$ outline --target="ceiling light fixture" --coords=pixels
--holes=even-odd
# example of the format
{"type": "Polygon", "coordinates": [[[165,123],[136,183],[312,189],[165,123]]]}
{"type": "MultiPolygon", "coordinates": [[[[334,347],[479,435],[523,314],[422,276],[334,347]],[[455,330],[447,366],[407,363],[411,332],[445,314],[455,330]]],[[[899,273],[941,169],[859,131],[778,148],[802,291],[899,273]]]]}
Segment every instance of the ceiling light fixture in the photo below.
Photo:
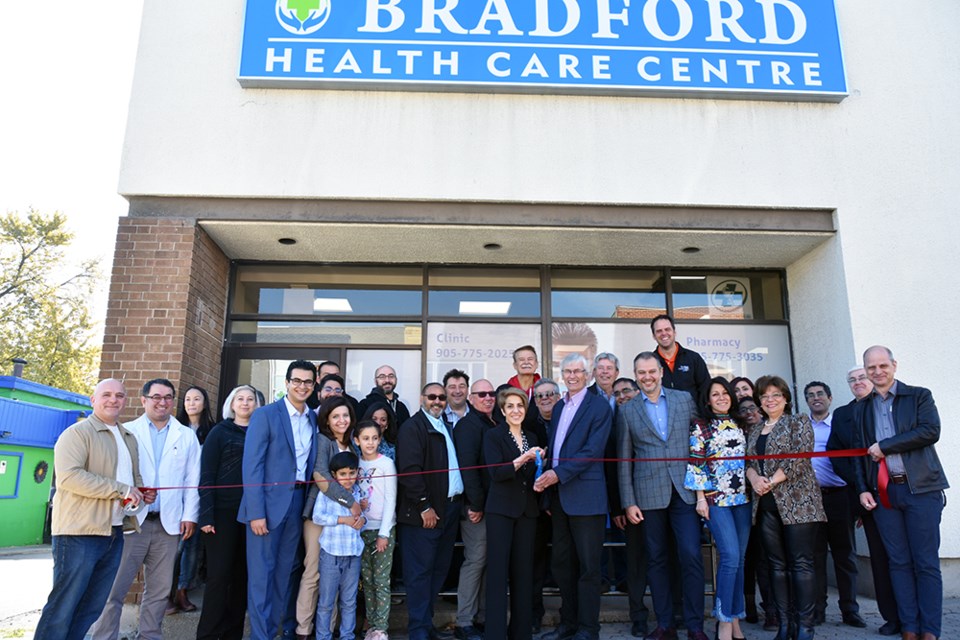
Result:
{"type": "Polygon", "coordinates": [[[508,315],[511,306],[511,302],[481,301],[460,301],[459,310],[459,315],[508,315]]]}

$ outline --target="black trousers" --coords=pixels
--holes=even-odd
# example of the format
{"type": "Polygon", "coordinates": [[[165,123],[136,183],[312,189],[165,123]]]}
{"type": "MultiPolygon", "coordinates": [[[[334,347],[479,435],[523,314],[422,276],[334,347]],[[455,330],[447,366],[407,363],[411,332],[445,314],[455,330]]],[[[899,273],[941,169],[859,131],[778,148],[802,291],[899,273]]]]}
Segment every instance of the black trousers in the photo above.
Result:
{"type": "Polygon", "coordinates": [[[552,531],[552,521],[550,516],[542,511],[536,520],[535,548],[533,554],[533,590],[532,597],[533,619],[540,621],[545,614],[543,598],[543,592],[550,570],[552,531]]]}
{"type": "Polygon", "coordinates": [[[814,568],[814,557],[817,533],[821,523],[817,522],[800,524],[785,525],[777,511],[759,510],[757,516],[760,522],[762,537],[769,563],[772,595],[782,626],[792,623],[803,629],[813,629],[816,595],[816,578],[814,568]]]}
{"type": "Polygon", "coordinates": [[[487,513],[485,517],[488,542],[486,573],[486,607],[485,636],[491,638],[510,638],[514,640],[530,640],[532,636],[532,611],[530,605],[533,589],[533,557],[537,519],[530,517],[511,518],[503,515],[487,513]],[[509,635],[507,621],[507,593],[509,583],[510,608],[509,635]]]}
{"type": "Polygon", "coordinates": [[[819,527],[815,555],[815,568],[817,579],[817,596],[816,607],[819,612],[825,611],[827,604],[827,550],[829,546],[833,561],[839,596],[839,607],[842,614],[851,614],[859,611],[856,595],[858,570],[856,556],[854,531],[855,523],[850,501],[850,490],[845,487],[838,490],[826,490],[822,492],[822,501],[828,520],[819,527]]]}
{"type": "Polygon", "coordinates": [[[214,512],[214,534],[198,533],[205,548],[207,560],[207,577],[202,609],[197,631],[197,640],[240,640],[243,635],[247,601],[246,525],[238,522],[236,510],[229,511],[219,510],[214,512]]]}
{"type": "Polygon", "coordinates": [[[561,592],[562,602],[560,612],[562,630],[578,631],[594,639],[599,637],[600,628],[599,617],[601,596],[600,591],[601,563],[606,515],[573,516],[565,513],[557,500],[552,510],[553,530],[553,547],[552,570],[561,592]]]}
{"type": "Polygon", "coordinates": [[[647,568],[646,535],[644,522],[635,525],[628,522],[625,529],[626,543],[627,573],[629,613],[631,622],[647,626],[649,611],[644,602],[644,596],[647,586],[647,568]]]}

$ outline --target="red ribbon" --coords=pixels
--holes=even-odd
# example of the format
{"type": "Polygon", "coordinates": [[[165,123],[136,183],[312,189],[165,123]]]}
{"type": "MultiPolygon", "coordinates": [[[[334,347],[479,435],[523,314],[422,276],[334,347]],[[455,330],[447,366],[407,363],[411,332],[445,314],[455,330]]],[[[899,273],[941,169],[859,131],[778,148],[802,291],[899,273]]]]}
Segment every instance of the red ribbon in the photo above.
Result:
{"type": "MultiPolygon", "coordinates": [[[[736,460],[771,460],[858,457],[867,455],[867,449],[846,449],[817,452],[805,452],[757,455],[731,456],[720,456],[704,458],[680,457],[646,458],[561,458],[560,461],[612,462],[691,462],[695,464],[705,461],[736,460]]],[[[305,484],[313,484],[313,480],[305,481],[276,482],[253,484],[153,487],[144,487],[139,490],[158,490],[222,489],[277,486],[305,484]]],[[[438,473],[448,473],[450,469],[436,469],[415,472],[399,473],[389,476],[377,476],[377,478],[400,477],[438,473]]],[[[512,460],[504,463],[461,467],[459,471],[493,468],[498,466],[513,465],[512,460]]],[[[885,499],[885,485],[881,492],[881,499],[885,499]]],[[[885,465],[881,465],[882,470],[885,474],[885,465]]]]}
{"type": "Polygon", "coordinates": [[[881,504],[886,508],[890,510],[891,506],[888,495],[889,473],[885,458],[879,461],[878,478],[878,493],[881,504]]]}

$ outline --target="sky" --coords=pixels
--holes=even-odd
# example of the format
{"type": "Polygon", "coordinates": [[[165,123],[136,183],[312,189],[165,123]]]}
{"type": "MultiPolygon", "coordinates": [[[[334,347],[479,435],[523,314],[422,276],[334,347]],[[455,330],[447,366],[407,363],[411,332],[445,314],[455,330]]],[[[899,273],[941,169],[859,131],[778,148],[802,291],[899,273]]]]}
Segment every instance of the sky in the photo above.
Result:
{"type": "Polygon", "coordinates": [[[59,211],[67,216],[69,225],[76,235],[70,259],[99,258],[105,278],[100,293],[92,304],[99,319],[105,314],[106,296],[118,218],[127,212],[127,202],[117,194],[120,162],[144,0],[100,0],[90,3],[62,0],[49,0],[42,3],[1,0],[0,5],[0,203],[0,212],[25,212],[31,207],[46,212],[59,211]]]}

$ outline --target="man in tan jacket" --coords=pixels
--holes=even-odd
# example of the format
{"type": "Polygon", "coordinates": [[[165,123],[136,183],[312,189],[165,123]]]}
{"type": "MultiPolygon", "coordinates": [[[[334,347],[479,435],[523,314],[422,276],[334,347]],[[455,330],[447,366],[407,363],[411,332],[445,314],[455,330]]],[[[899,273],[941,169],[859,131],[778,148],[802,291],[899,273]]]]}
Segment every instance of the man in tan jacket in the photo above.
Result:
{"type": "Polygon", "coordinates": [[[91,398],[93,413],[90,417],[68,428],[59,438],[54,449],[54,462],[57,490],[54,496],[52,516],[53,587],[42,613],[35,635],[36,640],[59,638],[80,640],[100,614],[120,563],[124,529],[138,529],[137,520],[125,514],[124,505],[135,507],[141,502],[152,503],[156,497],[156,491],[139,491],[142,482],[139,472],[137,439],[118,422],[127,400],[123,384],[116,379],[106,379],[97,385],[91,398]]]}

